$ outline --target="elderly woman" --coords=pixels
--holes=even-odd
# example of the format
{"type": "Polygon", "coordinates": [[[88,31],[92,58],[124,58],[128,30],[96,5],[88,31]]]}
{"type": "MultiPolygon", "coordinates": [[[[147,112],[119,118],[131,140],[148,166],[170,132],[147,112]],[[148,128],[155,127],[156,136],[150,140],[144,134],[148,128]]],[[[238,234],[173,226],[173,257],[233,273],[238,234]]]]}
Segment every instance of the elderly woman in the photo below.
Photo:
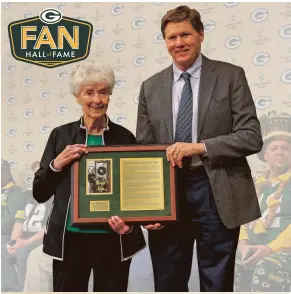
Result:
{"type": "Polygon", "coordinates": [[[35,174],[33,186],[33,196],[39,202],[45,202],[54,196],[54,204],[47,224],[43,252],[53,258],[53,289],[57,292],[75,291],[80,292],[88,291],[88,282],[91,271],[93,268],[94,286],[94,291],[107,292],[126,292],[127,287],[131,257],[146,245],[140,227],[128,227],[121,218],[114,216],[108,220],[109,224],[105,227],[85,228],[71,226],[70,211],[70,202],[71,198],[70,191],[71,184],[70,179],[70,169],[73,162],[81,157],[83,153],[87,153],[86,147],[96,145],[119,145],[136,144],[135,138],[131,132],[123,127],[112,122],[106,114],[115,81],[113,70],[105,65],[96,65],[92,62],[87,61],[80,64],[71,74],[71,91],[82,108],[83,114],[80,120],[57,127],[51,133],[42,157],[39,170],[35,174]]]}

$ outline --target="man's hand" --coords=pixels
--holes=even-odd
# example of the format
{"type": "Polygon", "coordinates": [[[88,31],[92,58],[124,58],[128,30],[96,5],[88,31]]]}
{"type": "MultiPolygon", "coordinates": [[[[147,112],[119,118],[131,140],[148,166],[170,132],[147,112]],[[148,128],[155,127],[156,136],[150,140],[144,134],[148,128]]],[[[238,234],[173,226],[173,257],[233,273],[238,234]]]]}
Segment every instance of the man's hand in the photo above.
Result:
{"type": "Polygon", "coordinates": [[[6,244],[6,246],[7,250],[10,255],[14,255],[15,254],[15,250],[14,250],[13,246],[12,246],[8,244],[6,244]]]}
{"type": "Polygon", "coordinates": [[[152,230],[160,230],[164,228],[164,226],[159,223],[155,223],[157,224],[151,224],[143,226],[145,229],[152,230]]]}
{"type": "Polygon", "coordinates": [[[116,232],[121,235],[128,233],[132,230],[132,227],[126,225],[124,221],[120,217],[116,216],[112,216],[109,220],[108,218],[108,222],[111,228],[116,232]]]}
{"type": "Polygon", "coordinates": [[[254,250],[254,253],[247,259],[243,261],[243,265],[247,266],[249,265],[253,265],[258,261],[271,254],[272,254],[272,251],[268,246],[264,245],[249,245],[248,248],[250,250],[254,250]]]}
{"type": "Polygon", "coordinates": [[[20,248],[22,248],[28,245],[29,245],[29,241],[25,239],[18,239],[15,245],[13,246],[12,247],[13,250],[15,251],[20,248]]]}
{"type": "Polygon", "coordinates": [[[53,166],[56,170],[60,170],[70,163],[75,159],[80,158],[83,153],[88,153],[87,149],[85,144],[75,144],[73,145],[67,145],[65,149],[59,154],[53,162],[53,166]]]}
{"type": "Polygon", "coordinates": [[[25,246],[29,245],[29,244],[28,240],[24,239],[20,239],[19,237],[14,245],[7,244],[7,250],[9,254],[14,255],[17,250],[17,249],[25,247],[25,246]]]}
{"type": "Polygon", "coordinates": [[[173,167],[177,165],[180,168],[182,168],[182,159],[185,157],[191,157],[197,155],[201,155],[205,153],[205,147],[203,143],[191,143],[177,142],[166,149],[167,160],[171,162],[171,164],[173,167]]]}

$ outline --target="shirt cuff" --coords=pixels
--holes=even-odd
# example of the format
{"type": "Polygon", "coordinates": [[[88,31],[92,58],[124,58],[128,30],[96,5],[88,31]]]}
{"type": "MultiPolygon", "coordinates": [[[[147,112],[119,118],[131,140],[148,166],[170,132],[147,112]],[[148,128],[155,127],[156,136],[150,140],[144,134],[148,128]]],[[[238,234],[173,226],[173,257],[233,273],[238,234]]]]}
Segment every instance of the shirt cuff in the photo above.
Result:
{"type": "Polygon", "coordinates": [[[204,154],[208,153],[207,152],[206,143],[205,145],[204,141],[201,141],[201,142],[204,146],[205,153],[204,154]]]}
{"type": "Polygon", "coordinates": [[[59,172],[63,170],[61,169],[55,169],[53,166],[53,161],[55,160],[52,160],[49,165],[49,166],[51,169],[52,170],[55,172],[59,172]]]}

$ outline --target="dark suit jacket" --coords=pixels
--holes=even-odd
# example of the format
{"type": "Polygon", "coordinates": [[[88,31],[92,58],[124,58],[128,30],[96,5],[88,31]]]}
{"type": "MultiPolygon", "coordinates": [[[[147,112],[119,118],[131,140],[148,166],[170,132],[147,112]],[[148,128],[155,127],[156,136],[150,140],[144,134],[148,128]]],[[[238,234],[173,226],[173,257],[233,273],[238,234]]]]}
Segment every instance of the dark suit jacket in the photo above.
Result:
{"type": "MultiPolygon", "coordinates": [[[[247,161],[246,156],[259,152],[263,145],[260,127],[252,97],[243,69],[232,64],[211,60],[203,56],[200,81],[198,109],[198,119],[197,142],[204,141],[207,149],[207,155],[201,156],[202,161],[209,177],[218,210],[223,223],[229,228],[236,227],[260,217],[260,211],[250,168],[247,161]]],[[[140,94],[139,101],[136,138],[139,144],[173,144],[172,91],[173,71],[171,66],[151,77],[142,84],[140,94]]]]}

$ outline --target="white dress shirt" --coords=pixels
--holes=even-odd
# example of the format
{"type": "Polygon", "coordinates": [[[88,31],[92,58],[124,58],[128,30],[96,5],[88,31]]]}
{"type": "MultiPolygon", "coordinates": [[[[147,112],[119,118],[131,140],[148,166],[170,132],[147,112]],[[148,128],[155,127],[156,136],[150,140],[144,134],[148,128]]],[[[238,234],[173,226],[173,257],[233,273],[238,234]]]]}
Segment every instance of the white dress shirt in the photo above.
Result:
{"type": "MultiPolygon", "coordinates": [[[[197,134],[198,112],[198,105],[200,78],[201,75],[202,57],[201,53],[199,56],[191,67],[187,69],[186,73],[187,71],[191,75],[190,80],[193,96],[193,109],[192,130],[192,142],[197,144],[197,134]]],[[[173,124],[173,134],[175,138],[176,125],[179,107],[181,99],[182,91],[185,82],[181,75],[184,72],[181,70],[173,63],[173,74],[174,80],[173,78],[172,93],[172,102],[173,124]]],[[[190,165],[197,166],[202,164],[199,156],[194,156],[192,159],[192,164],[190,165]]]]}

